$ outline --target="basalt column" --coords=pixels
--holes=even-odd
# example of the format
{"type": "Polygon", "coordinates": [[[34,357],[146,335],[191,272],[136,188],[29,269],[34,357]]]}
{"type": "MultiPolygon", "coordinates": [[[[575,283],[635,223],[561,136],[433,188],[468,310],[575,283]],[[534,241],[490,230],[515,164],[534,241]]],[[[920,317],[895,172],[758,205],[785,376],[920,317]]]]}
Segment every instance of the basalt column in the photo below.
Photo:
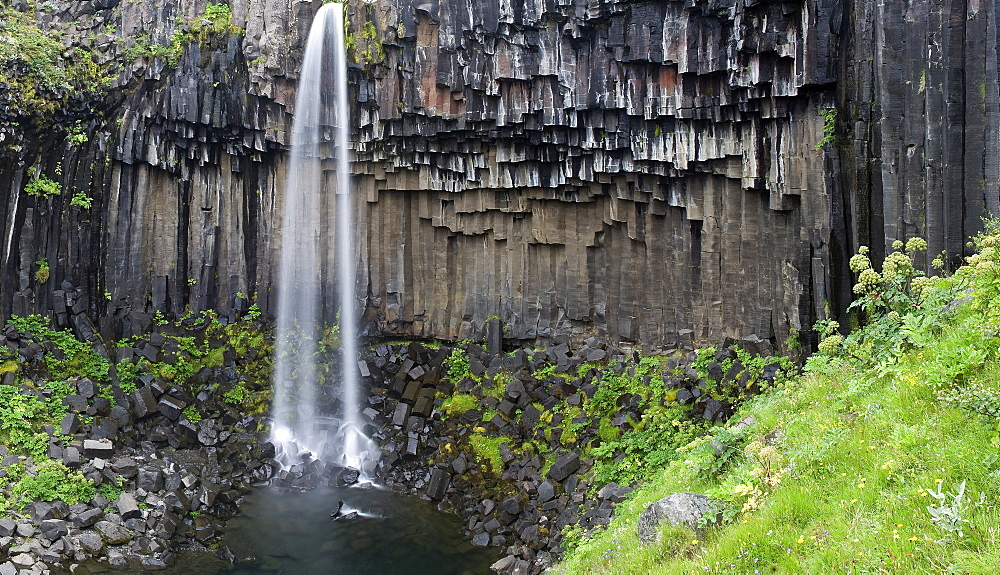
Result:
{"type": "Polygon", "coordinates": [[[397,2],[354,11],[354,18],[379,34],[359,35],[356,53],[367,74],[358,74],[360,118],[356,176],[368,200],[366,269],[372,319],[382,332],[454,338],[475,337],[487,317],[498,314],[515,338],[598,334],[655,345],[752,333],[781,342],[825,313],[828,243],[831,227],[828,177],[823,165],[824,109],[833,107],[832,3],[607,3],[567,7],[542,2],[511,5],[458,1],[426,4],[397,2]]]}

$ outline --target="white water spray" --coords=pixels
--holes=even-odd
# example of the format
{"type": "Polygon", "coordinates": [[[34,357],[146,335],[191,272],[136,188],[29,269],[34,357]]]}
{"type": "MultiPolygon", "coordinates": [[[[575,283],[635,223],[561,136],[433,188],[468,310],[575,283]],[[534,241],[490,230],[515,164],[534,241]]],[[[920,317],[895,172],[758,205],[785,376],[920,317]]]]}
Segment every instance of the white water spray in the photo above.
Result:
{"type": "Polygon", "coordinates": [[[350,109],[348,104],[343,4],[333,3],[321,7],[312,25],[300,71],[294,119],[283,218],[278,296],[278,313],[272,439],[280,449],[278,460],[287,468],[315,458],[360,470],[363,479],[367,477],[377,461],[378,449],[364,433],[360,412],[355,284],[353,237],[354,231],[350,183],[348,136],[350,109]],[[323,397],[315,361],[321,329],[321,280],[324,267],[323,247],[327,242],[328,223],[325,218],[330,197],[324,186],[324,128],[331,110],[335,116],[336,189],[333,197],[336,210],[336,250],[343,379],[339,387],[342,409],[339,420],[317,408],[317,401],[323,397]],[[332,51],[335,102],[332,106],[324,101],[327,51],[332,51]]]}

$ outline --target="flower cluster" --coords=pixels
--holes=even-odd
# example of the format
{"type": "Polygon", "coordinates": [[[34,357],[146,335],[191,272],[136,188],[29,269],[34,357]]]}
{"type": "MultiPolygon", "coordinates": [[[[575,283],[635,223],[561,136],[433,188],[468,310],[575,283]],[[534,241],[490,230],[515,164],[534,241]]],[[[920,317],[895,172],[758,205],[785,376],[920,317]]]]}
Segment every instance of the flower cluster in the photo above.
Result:
{"type": "Polygon", "coordinates": [[[933,279],[925,276],[918,276],[911,279],[910,286],[910,290],[915,298],[922,299],[926,296],[929,290],[933,285],[933,279]]]}
{"type": "Polygon", "coordinates": [[[895,281],[900,274],[908,276],[913,273],[914,269],[909,256],[899,251],[895,251],[887,256],[883,263],[883,268],[882,277],[885,282],[890,282],[895,281]]]}
{"type": "Polygon", "coordinates": [[[845,340],[844,336],[840,334],[834,334],[822,340],[818,345],[818,350],[820,354],[830,356],[836,355],[842,347],[845,340]]]}
{"type": "Polygon", "coordinates": [[[871,263],[868,256],[869,248],[866,246],[861,246],[858,251],[849,261],[849,266],[852,271],[856,273],[862,272],[862,271],[871,267],[871,263]]]}
{"type": "Polygon", "coordinates": [[[860,273],[859,278],[853,289],[854,293],[859,295],[872,294],[878,291],[882,285],[882,276],[871,268],[867,268],[860,273]]]}
{"type": "Polygon", "coordinates": [[[762,506],[766,500],[768,494],[780,484],[784,470],[782,466],[784,458],[775,446],[767,444],[760,440],[753,440],[744,449],[744,453],[757,464],[749,473],[751,481],[738,485],[734,489],[734,495],[744,499],[741,511],[745,512],[756,510],[762,506]]]}
{"type": "Polygon", "coordinates": [[[926,250],[928,244],[922,238],[914,237],[905,242],[897,240],[892,243],[893,252],[887,255],[883,261],[881,274],[873,268],[869,255],[868,246],[861,246],[856,254],[849,260],[849,266],[852,271],[859,274],[857,282],[853,287],[854,292],[865,300],[861,305],[871,312],[876,308],[884,308],[890,311],[904,312],[919,304],[919,299],[928,284],[922,283],[917,291],[910,289],[913,280],[923,277],[922,272],[914,268],[913,257],[917,252],[926,250]]]}
{"type": "Polygon", "coordinates": [[[917,237],[913,237],[908,240],[905,246],[906,252],[912,254],[916,252],[925,251],[927,250],[927,242],[923,238],[917,237]]]}

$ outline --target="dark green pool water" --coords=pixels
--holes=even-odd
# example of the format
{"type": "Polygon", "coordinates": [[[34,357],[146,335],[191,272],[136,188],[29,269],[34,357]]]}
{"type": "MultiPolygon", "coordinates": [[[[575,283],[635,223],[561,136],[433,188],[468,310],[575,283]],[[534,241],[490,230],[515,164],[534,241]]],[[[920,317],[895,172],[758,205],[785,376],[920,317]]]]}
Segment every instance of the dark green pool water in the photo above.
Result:
{"type": "MultiPolygon", "coordinates": [[[[243,507],[243,516],[230,520],[223,542],[239,557],[254,557],[253,561],[232,565],[209,553],[182,553],[172,568],[155,572],[167,575],[363,575],[490,575],[489,565],[500,557],[496,551],[473,546],[462,538],[462,526],[458,517],[438,511],[433,503],[377,489],[328,489],[282,493],[272,489],[262,489],[252,494],[243,507]],[[358,510],[359,517],[350,521],[333,521],[330,517],[339,499],[345,501],[345,510],[358,510]]],[[[83,572],[140,573],[134,569],[106,571],[107,567],[89,567],[83,572]]]]}

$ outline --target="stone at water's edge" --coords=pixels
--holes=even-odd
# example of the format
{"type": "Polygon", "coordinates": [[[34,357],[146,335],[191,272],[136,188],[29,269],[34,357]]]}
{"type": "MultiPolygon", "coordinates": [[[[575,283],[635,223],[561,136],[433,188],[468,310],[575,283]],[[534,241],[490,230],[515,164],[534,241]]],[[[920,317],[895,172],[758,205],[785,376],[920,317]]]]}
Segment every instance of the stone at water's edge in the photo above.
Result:
{"type": "Polygon", "coordinates": [[[661,523],[666,522],[672,526],[681,526],[694,530],[698,528],[699,521],[710,509],[708,496],[691,493],[678,493],[649,504],[639,516],[638,529],[638,536],[641,542],[647,544],[655,542],[659,536],[661,523]]]}
{"type": "Polygon", "coordinates": [[[431,473],[431,477],[427,491],[427,496],[435,501],[443,499],[447,490],[451,476],[446,470],[439,468],[435,468],[431,473]]]}

